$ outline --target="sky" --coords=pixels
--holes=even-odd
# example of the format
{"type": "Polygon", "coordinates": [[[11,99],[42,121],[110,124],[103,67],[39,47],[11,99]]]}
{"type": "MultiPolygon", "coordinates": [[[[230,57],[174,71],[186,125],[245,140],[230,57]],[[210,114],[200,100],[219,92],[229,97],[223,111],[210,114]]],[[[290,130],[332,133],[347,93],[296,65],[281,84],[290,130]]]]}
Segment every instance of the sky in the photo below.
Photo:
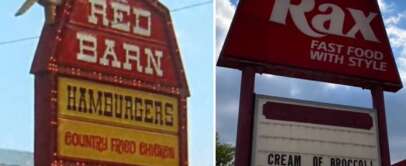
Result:
{"type": "MultiPolygon", "coordinates": [[[[213,110],[214,104],[213,96],[214,80],[213,75],[214,71],[213,62],[214,43],[213,16],[213,4],[208,4],[172,13],[172,17],[174,24],[186,71],[188,81],[191,92],[191,96],[188,100],[189,124],[189,157],[190,165],[197,166],[208,166],[213,165],[214,155],[213,156],[214,146],[214,114],[213,110]]],[[[0,112],[0,148],[33,152],[34,136],[34,76],[29,73],[31,65],[38,42],[38,38],[9,44],[0,44],[1,57],[3,58],[0,62],[0,100],[1,107],[0,112]]],[[[20,17],[14,17],[14,14],[23,2],[23,0],[9,0],[0,2],[0,18],[1,22],[0,33],[0,43],[22,38],[39,36],[44,22],[43,9],[38,5],[36,5],[24,15],[20,17]]],[[[170,9],[174,9],[201,2],[203,0],[160,0],[170,9]]]]}
{"type": "MultiPolygon", "coordinates": [[[[283,77],[264,74],[260,75],[256,75],[255,93],[283,97],[306,100],[370,108],[372,107],[372,99],[369,91],[358,88],[347,86],[311,81],[283,77]]],[[[216,67],[216,130],[219,134],[222,142],[234,145],[236,135],[241,75],[241,71],[227,68],[216,67]]],[[[380,7],[383,13],[386,27],[401,77],[404,84],[406,81],[406,1],[402,0],[379,0],[380,7]]],[[[391,158],[392,163],[406,159],[406,88],[404,88],[396,93],[385,93],[385,100],[389,139],[391,158]]],[[[218,56],[230,25],[238,0],[216,0],[216,56],[218,56]]]]}

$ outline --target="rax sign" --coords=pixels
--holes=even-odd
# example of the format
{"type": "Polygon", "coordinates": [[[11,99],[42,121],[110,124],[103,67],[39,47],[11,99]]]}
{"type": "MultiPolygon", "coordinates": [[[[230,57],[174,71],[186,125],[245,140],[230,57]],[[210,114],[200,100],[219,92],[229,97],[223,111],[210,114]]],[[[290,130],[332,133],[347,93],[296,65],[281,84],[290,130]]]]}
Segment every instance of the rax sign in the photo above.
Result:
{"type": "Polygon", "coordinates": [[[157,165],[180,166],[188,165],[187,110],[187,99],[190,95],[176,39],[168,9],[157,1],[143,0],[64,0],[56,9],[55,24],[45,24],[31,70],[35,77],[35,165],[85,165],[94,166],[99,165],[110,166],[157,165]]]}
{"type": "Polygon", "coordinates": [[[265,72],[273,74],[357,86],[370,89],[375,86],[381,86],[387,91],[398,91],[402,86],[377,3],[375,0],[359,0],[355,1],[329,0],[325,1],[309,0],[241,0],[238,7],[218,62],[220,66],[239,68],[249,65],[256,66],[257,72],[265,72]]]}

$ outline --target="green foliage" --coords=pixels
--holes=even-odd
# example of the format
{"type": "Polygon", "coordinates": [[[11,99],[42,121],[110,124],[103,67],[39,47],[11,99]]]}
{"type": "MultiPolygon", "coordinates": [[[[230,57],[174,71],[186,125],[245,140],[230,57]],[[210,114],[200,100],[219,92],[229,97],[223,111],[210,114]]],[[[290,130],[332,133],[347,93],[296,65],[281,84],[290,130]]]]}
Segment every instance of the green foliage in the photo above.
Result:
{"type": "Polygon", "coordinates": [[[233,165],[234,153],[234,148],[233,146],[228,144],[224,144],[220,142],[218,134],[216,134],[216,166],[229,166],[233,165]]]}

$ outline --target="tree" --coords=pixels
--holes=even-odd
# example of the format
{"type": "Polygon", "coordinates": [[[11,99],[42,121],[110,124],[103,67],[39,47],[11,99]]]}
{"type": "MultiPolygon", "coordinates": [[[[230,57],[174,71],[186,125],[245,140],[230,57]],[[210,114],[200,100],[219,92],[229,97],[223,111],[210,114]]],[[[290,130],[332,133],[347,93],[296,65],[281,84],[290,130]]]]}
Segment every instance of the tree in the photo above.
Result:
{"type": "Polygon", "coordinates": [[[231,145],[223,143],[220,142],[218,134],[216,132],[216,166],[229,166],[233,165],[234,153],[234,147],[231,145]]]}

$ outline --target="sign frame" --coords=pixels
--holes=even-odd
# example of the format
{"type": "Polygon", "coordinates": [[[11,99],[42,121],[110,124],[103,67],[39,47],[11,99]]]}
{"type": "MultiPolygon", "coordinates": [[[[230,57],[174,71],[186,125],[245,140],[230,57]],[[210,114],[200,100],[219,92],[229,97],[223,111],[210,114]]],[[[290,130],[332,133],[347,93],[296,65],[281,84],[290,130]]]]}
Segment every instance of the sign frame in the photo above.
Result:
{"type": "MultiPolygon", "coordinates": [[[[235,162],[235,166],[245,166],[251,163],[252,138],[253,112],[254,99],[255,79],[255,73],[270,73],[278,75],[306,79],[310,79],[314,77],[323,77],[316,80],[321,81],[354,86],[369,89],[371,94],[373,108],[377,110],[379,134],[379,143],[381,154],[381,162],[382,166],[390,166],[390,155],[386,120],[384,98],[384,90],[395,92],[402,88],[403,84],[398,85],[392,84],[386,85],[376,81],[366,81],[362,79],[358,79],[340,75],[337,76],[327,75],[325,73],[312,71],[277,65],[272,65],[272,66],[249,62],[249,61],[237,59],[226,59],[222,56],[224,49],[221,49],[220,56],[217,62],[217,66],[224,67],[229,67],[241,70],[242,73],[241,80],[238,118],[236,143],[235,162]]],[[[239,13],[240,7],[242,4],[247,2],[249,0],[240,0],[236,9],[236,13],[239,13]]],[[[228,37],[231,31],[228,31],[223,47],[231,40],[228,37]]],[[[235,15],[230,25],[233,26],[235,23],[235,15]]],[[[373,0],[374,4],[378,5],[376,0],[373,0]]],[[[379,21],[383,22],[381,17],[379,21]]]]}
{"type": "Polygon", "coordinates": [[[178,122],[174,122],[178,124],[178,139],[179,165],[184,166],[188,165],[188,124],[187,99],[190,95],[189,89],[181,58],[169,9],[161,3],[157,1],[131,0],[141,2],[154,9],[164,21],[164,32],[167,37],[166,42],[174,69],[177,82],[172,85],[157,82],[153,79],[142,79],[116,75],[104,72],[96,72],[88,69],[86,65],[82,66],[72,66],[61,63],[59,57],[61,52],[63,36],[67,26],[77,26],[84,29],[87,27],[75,22],[71,22],[71,13],[75,7],[75,3],[79,0],[63,0],[61,5],[57,6],[56,11],[56,22],[53,24],[45,24],[42,31],[30,72],[35,75],[35,129],[34,152],[34,163],[39,166],[46,165],[70,165],[85,164],[91,166],[104,165],[108,166],[117,165],[130,166],[134,165],[99,161],[95,161],[59,156],[57,144],[58,132],[58,78],[62,77],[81,80],[142,91],[170,96],[176,98],[178,105],[178,122]]]}
{"type": "MultiPolygon", "coordinates": [[[[377,155],[376,163],[381,166],[381,151],[379,145],[379,137],[378,120],[377,111],[374,109],[342,105],[333,104],[317,102],[303,100],[283,98],[281,97],[270,96],[259,94],[255,94],[254,117],[252,140],[253,147],[251,152],[252,156],[251,165],[255,165],[255,159],[256,151],[255,147],[257,139],[256,136],[258,131],[259,115],[257,114],[263,114],[259,111],[264,109],[258,107],[262,107],[267,103],[285,104],[289,106],[295,106],[314,109],[325,109],[333,111],[338,111],[358,113],[372,115],[372,127],[375,132],[375,136],[377,155]],[[267,101],[264,105],[260,105],[260,100],[267,101]]],[[[315,125],[335,127],[343,127],[345,126],[338,126],[344,124],[338,124],[337,126],[333,125],[320,124],[316,123],[308,122],[304,122],[284,120],[271,119],[269,120],[273,120],[282,121],[288,123],[304,123],[311,126],[315,125]]],[[[317,154],[317,156],[324,156],[321,154],[317,154]]],[[[290,153],[295,154],[292,152],[286,152],[286,154],[290,153]]],[[[294,110],[297,111],[303,111],[301,110],[294,110]]],[[[353,130],[354,128],[349,127],[353,130]]]]}
{"type": "MultiPolygon", "coordinates": [[[[59,164],[66,163],[64,164],[86,163],[86,165],[95,166],[102,164],[109,166],[117,165],[118,163],[103,161],[98,161],[81,159],[62,156],[58,156],[58,128],[59,124],[58,115],[58,92],[58,77],[62,77],[74,79],[79,79],[76,77],[70,77],[65,75],[49,74],[43,74],[35,76],[35,126],[34,161],[36,164],[41,163],[59,164]]],[[[188,146],[187,141],[187,121],[186,100],[179,96],[174,96],[178,101],[178,122],[179,130],[178,128],[179,154],[179,164],[183,166],[187,164],[187,150],[188,146]]],[[[120,165],[127,166],[132,166],[134,165],[120,163],[120,165]]],[[[106,82],[98,82],[94,80],[86,80],[104,84],[106,82]]],[[[150,93],[152,91],[144,91],[150,93]]]]}

